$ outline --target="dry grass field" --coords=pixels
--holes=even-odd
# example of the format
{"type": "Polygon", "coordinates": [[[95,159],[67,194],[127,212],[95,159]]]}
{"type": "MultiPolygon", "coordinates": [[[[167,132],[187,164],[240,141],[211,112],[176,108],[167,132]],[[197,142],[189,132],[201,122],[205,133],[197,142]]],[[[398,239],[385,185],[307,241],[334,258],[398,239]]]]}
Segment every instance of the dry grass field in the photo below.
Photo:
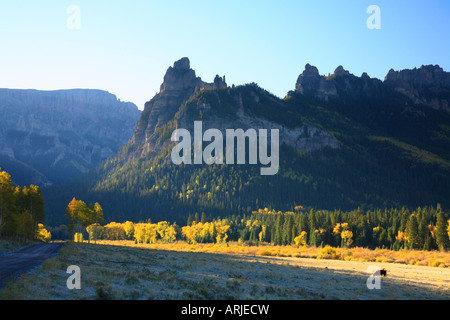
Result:
{"type": "Polygon", "coordinates": [[[214,244],[210,243],[204,244],[199,243],[195,244],[189,244],[183,241],[172,243],[164,243],[160,242],[152,244],[140,244],[136,245],[133,241],[111,241],[103,240],[96,243],[108,245],[116,245],[161,250],[189,252],[218,253],[238,255],[255,256],[280,257],[327,259],[351,261],[364,262],[389,263],[393,263],[446,268],[450,268],[450,253],[446,252],[433,251],[405,250],[395,251],[384,249],[371,250],[363,248],[333,248],[329,247],[321,248],[316,247],[276,246],[269,245],[251,246],[234,242],[223,244],[214,244]]]}
{"type": "MultiPolygon", "coordinates": [[[[325,256],[307,257],[289,256],[266,251],[278,249],[274,247],[247,247],[240,245],[188,245],[184,243],[171,244],[137,245],[130,241],[116,242],[103,241],[96,244],[76,243],[67,243],[56,258],[46,260],[41,267],[10,282],[0,292],[0,299],[62,299],[66,300],[79,299],[123,299],[128,300],[147,299],[178,300],[191,299],[226,300],[239,299],[243,300],[318,299],[403,299],[450,299],[450,269],[443,267],[448,263],[444,254],[438,258],[446,262],[437,267],[419,265],[415,263],[396,263],[381,259],[370,261],[351,261],[345,258],[341,260],[329,259],[325,256]],[[374,266],[388,269],[388,276],[380,278],[381,288],[369,290],[367,286],[368,268],[374,266]],[[81,271],[81,290],[69,290],[65,284],[69,276],[66,272],[68,265],[78,265],[81,271]]],[[[360,253],[356,250],[350,255],[354,258],[360,253]]]]}

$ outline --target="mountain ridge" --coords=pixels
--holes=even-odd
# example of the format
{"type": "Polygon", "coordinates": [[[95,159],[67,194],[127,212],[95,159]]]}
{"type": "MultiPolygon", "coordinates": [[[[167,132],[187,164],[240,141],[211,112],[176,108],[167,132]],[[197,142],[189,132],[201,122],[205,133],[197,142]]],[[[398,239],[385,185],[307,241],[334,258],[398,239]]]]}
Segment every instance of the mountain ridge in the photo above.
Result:
{"type": "MultiPolygon", "coordinates": [[[[105,203],[105,212],[109,211],[113,220],[144,220],[148,218],[177,221],[184,224],[188,213],[203,212],[215,216],[237,213],[248,213],[259,208],[270,207],[286,211],[297,205],[322,209],[353,209],[359,206],[366,208],[434,205],[438,202],[445,206],[450,206],[450,200],[446,191],[450,186],[450,171],[447,164],[450,160],[450,113],[444,109],[438,109],[427,103],[430,99],[414,100],[398,89],[399,83],[370,78],[365,72],[359,78],[339,66],[331,76],[321,76],[315,67],[306,65],[295,86],[282,100],[254,84],[228,87],[224,78],[217,76],[214,83],[203,82],[190,67],[189,59],[183,58],[168,69],[159,93],[148,102],[140,117],[133,137],[119,152],[117,156],[101,164],[78,185],[72,185],[71,191],[61,195],[62,202],[49,209],[53,215],[64,210],[64,205],[74,197],[105,203]],[[170,151],[174,144],[170,139],[173,130],[180,127],[191,131],[194,120],[201,120],[205,128],[225,129],[259,127],[281,129],[280,172],[272,177],[260,177],[257,169],[249,165],[175,166],[170,160],[170,151]]],[[[439,101],[445,100],[446,84],[433,87],[433,81],[427,83],[427,96],[439,91],[439,101]]]]}
{"type": "Polygon", "coordinates": [[[140,113],[137,107],[132,103],[119,101],[116,96],[106,91],[89,89],[77,89],[46,91],[30,89],[0,89],[0,154],[9,158],[3,161],[3,169],[8,169],[15,160],[17,168],[21,162],[28,165],[40,173],[31,175],[28,181],[19,181],[23,184],[35,183],[41,186],[69,181],[90,169],[102,161],[114,156],[118,149],[129,140],[132,134],[130,128],[134,127],[140,113]]]}

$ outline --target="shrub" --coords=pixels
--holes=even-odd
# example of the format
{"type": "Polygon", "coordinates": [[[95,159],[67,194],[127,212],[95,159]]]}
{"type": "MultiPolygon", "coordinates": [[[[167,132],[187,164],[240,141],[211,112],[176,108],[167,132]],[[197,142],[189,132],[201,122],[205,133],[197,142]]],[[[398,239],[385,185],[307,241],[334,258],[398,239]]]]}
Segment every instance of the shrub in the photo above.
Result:
{"type": "Polygon", "coordinates": [[[74,236],[74,242],[83,242],[83,234],[81,233],[75,233],[74,236]]]}
{"type": "Polygon", "coordinates": [[[319,255],[316,257],[319,259],[337,259],[339,258],[339,254],[337,252],[336,248],[334,248],[328,245],[327,245],[319,251],[319,255]]]}
{"type": "Polygon", "coordinates": [[[445,263],[443,261],[439,260],[434,260],[433,262],[432,260],[431,266],[434,267],[445,267],[445,263]]]}
{"type": "Polygon", "coordinates": [[[96,294],[97,300],[113,300],[113,291],[111,286],[106,286],[101,282],[97,282],[96,287],[96,294]]]}
{"type": "Polygon", "coordinates": [[[258,251],[258,255],[263,256],[276,256],[276,253],[273,252],[267,249],[261,249],[258,251]]]}

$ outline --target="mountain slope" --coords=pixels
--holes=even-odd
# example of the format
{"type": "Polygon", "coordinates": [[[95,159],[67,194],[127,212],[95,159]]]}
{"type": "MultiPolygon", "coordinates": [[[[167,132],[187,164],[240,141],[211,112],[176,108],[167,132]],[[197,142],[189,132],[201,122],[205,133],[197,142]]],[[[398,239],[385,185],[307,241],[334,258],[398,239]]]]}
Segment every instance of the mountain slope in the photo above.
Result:
{"type": "MultiPolygon", "coordinates": [[[[353,209],[359,206],[367,208],[434,205],[438,202],[445,206],[450,206],[448,190],[450,186],[450,114],[443,108],[436,108],[436,100],[445,107],[445,94],[439,93],[435,99],[413,99],[402,90],[398,90],[399,82],[383,81],[370,78],[365,74],[358,78],[339,66],[331,77],[320,76],[316,68],[307,64],[295,87],[284,99],[280,99],[254,84],[229,88],[220,76],[211,84],[203,82],[190,67],[188,59],[184,58],[169,68],[159,93],[148,103],[138,122],[134,136],[115,158],[105,162],[78,182],[63,190],[48,190],[47,194],[56,201],[49,208],[51,221],[60,223],[65,205],[75,196],[85,200],[101,202],[110,220],[173,220],[184,224],[189,213],[204,212],[211,216],[247,213],[259,208],[272,207],[278,210],[288,210],[297,205],[322,209],[353,209]],[[174,144],[170,139],[173,131],[178,127],[193,131],[193,123],[201,119],[204,132],[209,128],[220,129],[225,136],[225,129],[280,129],[280,171],[274,176],[260,176],[260,165],[174,165],[169,158],[174,144]]],[[[428,92],[446,92],[445,81],[438,82],[436,89],[426,76],[428,92]]],[[[412,72],[416,86],[420,85],[421,77],[412,72]]],[[[424,67],[418,70],[433,72],[435,67],[424,67]]],[[[450,73],[443,73],[439,79],[448,77],[450,73]]]]}
{"type": "Polygon", "coordinates": [[[114,156],[120,147],[130,139],[140,112],[134,104],[122,102],[110,93],[98,90],[70,90],[48,91],[26,90],[0,89],[0,153],[3,159],[0,164],[3,169],[8,169],[13,177],[23,176],[19,163],[25,164],[36,171],[29,176],[28,181],[21,181],[26,184],[35,183],[42,186],[70,181],[84,173],[106,159],[114,156]]]}

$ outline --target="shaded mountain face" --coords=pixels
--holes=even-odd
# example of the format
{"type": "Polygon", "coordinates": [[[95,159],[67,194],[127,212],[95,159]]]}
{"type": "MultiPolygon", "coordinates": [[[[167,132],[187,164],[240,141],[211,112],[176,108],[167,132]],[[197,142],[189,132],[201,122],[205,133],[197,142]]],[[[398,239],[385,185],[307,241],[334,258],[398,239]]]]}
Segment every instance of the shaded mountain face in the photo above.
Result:
{"type": "Polygon", "coordinates": [[[397,91],[402,93],[409,97],[416,104],[424,104],[435,109],[450,111],[450,73],[445,71],[437,65],[429,65],[425,66],[421,66],[419,69],[396,71],[390,70],[385,79],[385,84],[392,87],[397,91]]]}
{"type": "Polygon", "coordinates": [[[395,71],[391,69],[386,76],[383,83],[380,79],[371,78],[364,72],[361,77],[354,76],[340,65],[332,75],[327,77],[320,75],[316,67],[307,64],[303,72],[298,79],[295,88],[295,92],[300,93],[309,93],[322,100],[326,101],[330,98],[340,98],[340,95],[365,95],[366,98],[379,94],[384,90],[393,90],[402,94],[410,99],[412,103],[416,105],[421,104],[440,110],[450,111],[449,100],[450,102],[450,72],[445,72],[442,68],[437,65],[422,66],[418,69],[395,71]]]}
{"type": "MultiPolygon", "coordinates": [[[[349,210],[357,208],[412,207],[441,204],[450,207],[450,199],[447,191],[450,186],[450,113],[441,108],[437,109],[421,96],[421,90],[414,91],[419,98],[415,99],[400,89],[400,83],[370,78],[366,73],[359,78],[339,66],[332,76],[322,76],[314,66],[306,65],[295,86],[282,100],[253,83],[229,88],[224,78],[216,76],[213,83],[204,82],[192,71],[188,58],[183,58],[168,69],[159,93],[146,104],[138,122],[133,136],[114,158],[104,163],[86,176],[80,183],[71,185],[70,191],[50,189],[46,192],[50,198],[49,217],[53,214],[54,221],[63,222],[55,213],[61,213],[74,196],[89,202],[99,201],[111,220],[169,220],[184,224],[189,213],[204,212],[211,216],[249,213],[253,210],[266,207],[278,210],[290,210],[296,205],[321,209],[338,209],[349,210]],[[225,129],[278,129],[280,138],[280,170],[275,176],[260,176],[260,165],[174,165],[170,159],[170,153],[175,144],[170,138],[176,128],[186,129],[193,134],[194,121],[203,121],[203,132],[210,128],[219,129],[225,137],[225,129]]],[[[438,84],[433,77],[426,81],[417,79],[412,83],[427,83],[426,88],[439,88],[438,93],[449,89],[445,82],[438,84]]]]}
{"type": "Polygon", "coordinates": [[[333,74],[327,77],[320,75],[317,68],[308,64],[307,64],[304,71],[298,78],[295,88],[295,92],[302,94],[304,93],[312,95],[320,100],[327,101],[331,98],[339,99],[342,94],[347,95],[351,94],[356,95],[364,94],[367,98],[374,95],[379,90],[382,83],[380,80],[371,78],[365,73],[360,77],[355,76],[341,66],[338,67],[333,74]]]}
{"type": "Polygon", "coordinates": [[[280,129],[280,143],[309,152],[322,149],[323,147],[340,148],[336,139],[321,129],[305,123],[293,123],[288,127],[274,119],[273,115],[261,113],[258,109],[259,104],[270,104],[273,112],[282,112],[283,106],[280,100],[254,84],[249,86],[245,90],[228,88],[224,78],[216,76],[213,83],[203,82],[190,67],[189,58],[183,58],[170,67],[167,71],[159,93],[145,105],[145,108],[138,122],[134,135],[131,141],[137,151],[132,153],[132,157],[146,156],[151,151],[155,156],[171,146],[170,135],[176,127],[189,130],[193,136],[194,121],[202,120],[204,131],[211,129],[218,129],[225,135],[227,129],[241,129],[245,131],[249,129],[280,129]]]}
{"type": "Polygon", "coordinates": [[[446,94],[450,87],[450,73],[444,71],[438,66],[423,66],[419,69],[398,71],[390,70],[385,81],[369,77],[365,72],[359,78],[340,66],[329,76],[320,75],[317,68],[308,64],[298,78],[294,91],[290,91],[283,101],[254,84],[232,88],[227,87],[224,77],[216,76],[214,83],[203,82],[190,67],[189,58],[183,58],[168,69],[159,93],[147,104],[138,122],[131,144],[138,147],[133,156],[147,156],[148,152],[158,155],[166,148],[171,147],[170,134],[176,128],[188,129],[193,134],[194,121],[202,120],[204,130],[212,128],[220,130],[225,136],[226,129],[241,129],[246,130],[251,128],[280,129],[280,144],[309,153],[327,148],[340,149],[340,144],[336,137],[323,129],[322,123],[317,126],[301,120],[305,116],[300,112],[294,116],[294,112],[284,103],[294,96],[306,98],[310,101],[336,111],[362,125],[369,124],[388,128],[395,118],[399,121],[409,121],[412,115],[415,119],[425,116],[421,108],[426,106],[445,111],[447,105],[446,94]]]}
{"type": "Polygon", "coordinates": [[[20,179],[16,183],[27,184],[33,183],[41,186],[70,181],[79,176],[106,159],[114,156],[120,147],[130,139],[140,112],[134,104],[120,101],[112,94],[98,90],[71,90],[49,91],[0,89],[0,167],[5,170],[10,169],[12,176],[20,179]],[[30,173],[27,178],[22,174],[25,170],[30,173]]]}

